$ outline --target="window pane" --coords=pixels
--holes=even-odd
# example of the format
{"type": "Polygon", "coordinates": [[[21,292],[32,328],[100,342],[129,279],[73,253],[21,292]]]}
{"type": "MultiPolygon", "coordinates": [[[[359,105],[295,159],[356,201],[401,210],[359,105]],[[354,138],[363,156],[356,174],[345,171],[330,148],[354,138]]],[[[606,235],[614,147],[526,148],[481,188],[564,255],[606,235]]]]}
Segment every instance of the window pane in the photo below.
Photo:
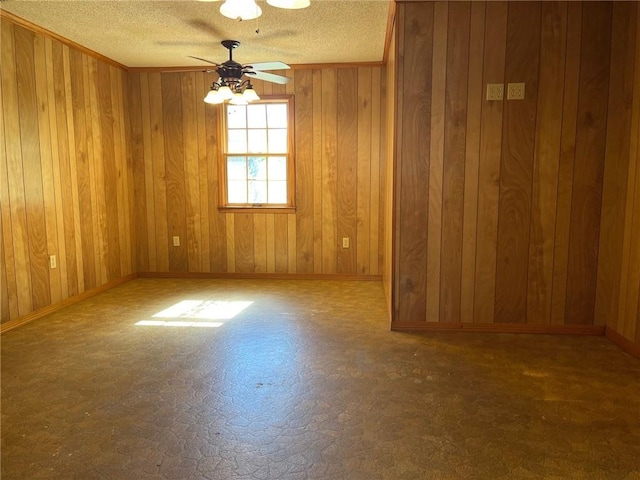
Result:
{"type": "Polygon", "coordinates": [[[228,153],[247,153],[247,147],[246,130],[228,130],[228,153]]]}
{"type": "Polygon", "coordinates": [[[287,153],[287,129],[278,129],[272,130],[271,128],[268,132],[269,149],[269,153],[287,153]]]}
{"type": "Polygon", "coordinates": [[[248,139],[249,137],[248,149],[247,151],[251,153],[267,153],[267,130],[261,129],[257,130],[248,130],[248,139]]]}
{"type": "Polygon", "coordinates": [[[229,129],[238,128],[246,128],[246,106],[227,105],[227,125],[229,129]]]}
{"type": "Polygon", "coordinates": [[[249,186],[249,203],[255,203],[262,204],[267,203],[267,181],[256,181],[252,180],[248,182],[249,186]]]}
{"type": "Polygon", "coordinates": [[[286,181],[268,181],[268,199],[269,203],[276,203],[283,204],[287,203],[287,192],[286,181]]]}
{"type": "Polygon", "coordinates": [[[267,110],[268,128],[287,128],[287,104],[267,104],[267,110]]]}
{"type": "Polygon", "coordinates": [[[248,122],[248,128],[267,128],[266,117],[266,109],[264,104],[256,104],[247,106],[248,122]]]}
{"type": "Polygon", "coordinates": [[[242,181],[228,181],[228,203],[247,203],[247,186],[246,182],[242,181]]]}
{"type": "Polygon", "coordinates": [[[268,164],[268,174],[269,180],[286,180],[287,176],[287,166],[286,157],[269,157],[268,164]]]}
{"type": "Polygon", "coordinates": [[[246,157],[233,157],[229,156],[231,157],[227,157],[227,175],[229,180],[246,180],[246,157]]]}
{"type": "Polygon", "coordinates": [[[251,180],[267,180],[267,162],[266,157],[249,157],[248,166],[248,178],[251,180]]]}

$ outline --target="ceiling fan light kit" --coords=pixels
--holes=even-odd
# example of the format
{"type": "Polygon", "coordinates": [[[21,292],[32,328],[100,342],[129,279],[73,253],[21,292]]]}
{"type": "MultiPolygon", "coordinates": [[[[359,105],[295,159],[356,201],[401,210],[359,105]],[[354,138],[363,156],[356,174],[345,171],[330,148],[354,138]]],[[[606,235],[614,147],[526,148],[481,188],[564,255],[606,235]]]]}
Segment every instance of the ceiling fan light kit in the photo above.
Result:
{"type": "MultiPolygon", "coordinates": [[[[242,65],[233,60],[233,50],[239,46],[241,42],[234,40],[224,40],[220,43],[229,50],[229,59],[220,65],[204,58],[190,57],[198,60],[215,65],[215,71],[218,75],[218,79],[212,83],[211,89],[204,98],[204,102],[210,104],[220,104],[228,101],[235,105],[245,105],[260,98],[252,86],[249,76],[265,81],[283,84],[289,83],[290,78],[269,73],[261,70],[275,70],[290,69],[289,65],[282,62],[269,62],[255,63],[251,65],[242,65]],[[243,80],[244,76],[248,77],[243,80]]],[[[212,71],[207,69],[207,73],[212,71]]]]}
{"type": "Polygon", "coordinates": [[[288,9],[300,9],[308,7],[310,4],[310,0],[266,0],[269,5],[279,8],[288,9]]]}
{"type": "Polygon", "coordinates": [[[227,0],[220,6],[220,13],[225,17],[236,20],[251,20],[259,17],[262,13],[262,9],[256,4],[255,0],[227,0]]]}
{"type": "MultiPolygon", "coordinates": [[[[255,0],[225,0],[220,9],[220,13],[224,16],[228,18],[240,21],[256,19],[262,14],[262,10],[255,0]]],[[[268,4],[274,7],[285,9],[301,9],[310,6],[310,0],[267,0],[268,4]]],[[[212,1],[210,0],[199,0],[202,1],[212,1]]]]}

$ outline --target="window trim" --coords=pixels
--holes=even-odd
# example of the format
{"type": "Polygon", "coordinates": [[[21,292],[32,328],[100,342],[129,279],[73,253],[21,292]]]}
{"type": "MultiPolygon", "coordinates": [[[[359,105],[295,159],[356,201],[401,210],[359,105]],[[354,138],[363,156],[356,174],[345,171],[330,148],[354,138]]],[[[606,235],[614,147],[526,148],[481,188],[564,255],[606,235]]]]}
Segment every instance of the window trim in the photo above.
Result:
{"type": "Polygon", "coordinates": [[[228,144],[226,113],[227,104],[222,104],[219,110],[219,141],[218,186],[219,197],[218,202],[218,209],[231,213],[295,213],[296,209],[295,200],[295,104],[294,95],[290,94],[281,95],[263,95],[260,99],[252,104],[277,103],[287,103],[287,119],[288,123],[287,128],[288,145],[287,162],[287,204],[228,204],[227,199],[227,189],[228,185],[227,172],[227,142],[228,144]]]}

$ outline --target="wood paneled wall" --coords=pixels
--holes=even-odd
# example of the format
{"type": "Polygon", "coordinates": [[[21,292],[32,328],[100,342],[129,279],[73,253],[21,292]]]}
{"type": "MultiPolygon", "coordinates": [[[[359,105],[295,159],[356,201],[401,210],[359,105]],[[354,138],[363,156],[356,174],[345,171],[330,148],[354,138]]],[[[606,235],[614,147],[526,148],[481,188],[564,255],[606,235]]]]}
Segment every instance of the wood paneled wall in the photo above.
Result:
{"type": "MultiPolygon", "coordinates": [[[[634,54],[637,3],[631,2],[411,2],[397,4],[397,106],[394,222],[396,230],[394,325],[419,325],[425,322],[552,325],[604,325],[609,317],[610,305],[595,316],[600,237],[612,235],[610,222],[620,229],[621,212],[609,219],[609,197],[622,195],[602,179],[620,157],[629,160],[630,104],[633,73],[629,63],[634,54]],[[487,83],[505,83],[505,101],[484,100],[487,83]],[[506,83],[525,82],[525,100],[506,100],[506,83]]],[[[620,265],[603,267],[602,278],[617,276],[620,265]]],[[[631,244],[638,244],[630,232],[631,244]]]]}
{"type": "Polygon", "coordinates": [[[627,6],[615,4],[613,8],[613,35],[612,44],[606,155],[603,197],[603,211],[600,229],[600,245],[595,312],[597,322],[605,324],[630,344],[634,345],[633,349],[640,357],[640,9],[638,5],[627,6]]]}
{"type": "Polygon", "coordinates": [[[0,187],[1,265],[0,292],[1,318],[4,323],[134,272],[132,216],[133,190],[126,124],[126,72],[2,19],[1,24],[1,95],[2,127],[0,131],[0,187]],[[57,255],[57,269],[49,268],[49,255],[57,255]]]}
{"type": "Polygon", "coordinates": [[[292,80],[285,86],[254,81],[255,90],[261,95],[295,93],[296,213],[228,213],[218,210],[218,115],[220,107],[207,105],[202,101],[212,81],[211,75],[197,72],[181,73],[129,73],[130,116],[134,164],[137,267],[142,272],[206,272],[381,275],[383,217],[381,180],[384,169],[382,67],[357,68],[296,69],[286,72],[292,80]],[[351,249],[342,249],[342,237],[350,237],[351,249]],[[172,236],[180,236],[180,247],[172,246],[172,236]]]}

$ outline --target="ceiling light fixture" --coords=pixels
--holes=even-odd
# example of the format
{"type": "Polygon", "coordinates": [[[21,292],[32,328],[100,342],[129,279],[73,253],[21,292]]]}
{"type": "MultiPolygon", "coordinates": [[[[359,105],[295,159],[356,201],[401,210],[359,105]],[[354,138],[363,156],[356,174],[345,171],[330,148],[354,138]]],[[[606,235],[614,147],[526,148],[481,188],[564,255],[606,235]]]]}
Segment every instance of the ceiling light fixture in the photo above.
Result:
{"type": "Polygon", "coordinates": [[[211,89],[204,99],[204,103],[215,104],[221,104],[228,100],[230,104],[239,105],[245,105],[253,101],[259,100],[260,98],[254,89],[249,79],[243,81],[233,78],[221,78],[212,84],[211,89]]]}
{"type": "MultiPolygon", "coordinates": [[[[220,13],[224,16],[228,18],[240,21],[247,20],[251,20],[257,18],[262,14],[262,10],[255,0],[225,0],[220,9],[220,13]]],[[[310,6],[310,0],[267,0],[267,3],[272,6],[285,9],[301,9],[310,6]]],[[[200,0],[203,1],[211,1],[209,0],[200,0]]]]}

